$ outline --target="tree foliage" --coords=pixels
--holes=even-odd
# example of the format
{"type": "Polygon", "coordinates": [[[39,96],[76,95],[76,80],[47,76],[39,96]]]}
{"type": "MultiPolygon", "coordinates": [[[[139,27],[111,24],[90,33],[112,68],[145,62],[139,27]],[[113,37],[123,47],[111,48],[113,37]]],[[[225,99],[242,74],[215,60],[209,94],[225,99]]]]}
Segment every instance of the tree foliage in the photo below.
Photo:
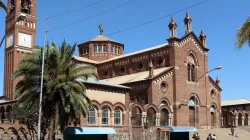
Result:
{"type": "Polygon", "coordinates": [[[248,18],[246,20],[237,31],[237,32],[235,40],[235,45],[237,48],[241,48],[242,47],[244,43],[248,43],[249,47],[250,45],[250,16],[248,16],[248,18]]]}
{"type": "MultiPolygon", "coordinates": [[[[61,129],[63,131],[69,120],[79,120],[80,116],[88,114],[88,109],[91,104],[90,99],[86,95],[86,86],[78,79],[86,79],[90,76],[98,77],[95,74],[95,67],[89,65],[79,64],[73,62],[73,56],[75,49],[76,45],[67,45],[65,40],[59,48],[54,42],[46,47],[44,51],[45,53],[43,87],[42,110],[43,108],[43,120],[45,117],[49,124],[49,139],[52,140],[55,138],[56,121],[57,119],[61,129]]],[[[32,106],[39,101],[40,92],[41,90],[40,86],[41,74],[42,69],[41,68],[42,60],[43,48],[39,47],[34,47],[33,52],[25,55],[24,60],[21,61],[18,66],[18,70],[13,74],[13,78],[17,78],[22,77],[23,79],[17,83],[15,91],[15,96],[19,98],[19,107],[32,106]]]]}

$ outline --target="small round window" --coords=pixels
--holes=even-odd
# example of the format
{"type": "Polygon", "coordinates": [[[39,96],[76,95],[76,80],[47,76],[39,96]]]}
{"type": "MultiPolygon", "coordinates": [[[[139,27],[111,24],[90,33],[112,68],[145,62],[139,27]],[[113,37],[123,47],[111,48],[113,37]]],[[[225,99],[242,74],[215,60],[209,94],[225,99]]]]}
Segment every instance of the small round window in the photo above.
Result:
{"type": "Polygon", "coordinates": [[[211,90],[211,98],[214,99],[216,95],[216,92],[213,90],[211,90]]]}
{"type": "Polygon", "coordinates": [[[162,58],[158,58],[156,63],[158,64],[156,65],[162,65],[164,61],[164,59],[162,58]]]}
{"type": "Polygon", "coordinates": [[[164,93],[166,93],[168,89],[168,86],[166,82],[164,81],[165,82],[161,82],[160,86],[160,90],[164,93]]]}
{"type": "Polygon", "coordinates": [[[125,68],[123,67],[120,68],[120,73],[124,73],[125,72],[125,68]]]}
{"type": "Polygon", "coordinates": [[[138,65],[138,69],[141,70],[143,67],[143,63],[139,63],[138,65]]]}
{"type": "Polygon", "coordinates": [[[104,76],[108,76],[108,71],[105,71],[104,74],[104,76]]]}

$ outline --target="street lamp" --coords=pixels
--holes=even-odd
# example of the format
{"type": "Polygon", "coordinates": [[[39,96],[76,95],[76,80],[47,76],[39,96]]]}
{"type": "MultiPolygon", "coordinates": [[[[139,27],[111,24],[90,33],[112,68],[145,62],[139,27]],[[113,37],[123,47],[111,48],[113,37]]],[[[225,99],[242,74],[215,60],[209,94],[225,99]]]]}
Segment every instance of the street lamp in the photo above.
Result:
{"type": "Polygon", "coordinates": [[[1,41],[0,46],[0,48],[5,38],[9,32],[15,25],[16,23],[25,19],[27,15],[23,13],[22,13],[19,15],[18,16],[15,21],[11,26],[7,32],[6,32],[1,41]]]}
{"type": "Polygon", "coordinates": [[[195,129],[196,127],[196,86],[199,80],[207,74],[215,70],[219,70],[222,69],[222,66],[219,66],[217,67],[213,69],[212,69],[201,76],[197,79],[194,85],[194,106],[195,112],[194,119],[195,129]]]}
{"type": "Polygon", "coordinates": [[[6,13],[7,15],[8,13],[8,11],[6,5],[1,1],[3,0],[0,0],[0,7],[4,9],[6,13]]]}

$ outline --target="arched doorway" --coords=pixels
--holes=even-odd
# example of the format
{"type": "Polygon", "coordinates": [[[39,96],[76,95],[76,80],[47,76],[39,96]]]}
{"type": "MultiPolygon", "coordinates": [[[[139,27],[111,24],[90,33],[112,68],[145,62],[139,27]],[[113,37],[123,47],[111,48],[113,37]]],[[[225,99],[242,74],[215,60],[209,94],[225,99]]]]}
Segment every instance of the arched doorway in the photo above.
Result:
{"type": "Polygon", "coordinates": [[[242,124],[242,114],[240,112],[238,115],[238,125],[241,126],[242,124]]]}
{"type": "Polygon", "coordinates": [[[169,111],[168,110],[164,108],[164,109],[161,110],[160,115],[160,126],[168,126],[169,124],[168,119],[169,121],[169,111]]]}
{"type": "Polygon", "coordinates": [[[244,125],[248,125],[248,115],[249,114],[245,113],[244,118],[244,125]]]}
{"type": "Polygon", "coordinates": [[[142,124],[141,120],[142,110],[138,107],[137,106],[132,109],[131,124],[135,126],[141,126],[142,124]]]}
{"type": "Polygon", "coordinates": [[[234,118],[233,113],[229,111],[225,111],[223,114],[223,126],[226,127],[230,127],[231,125],[235,125],[234,122],[234,118]]]}
{"type": "Polygon", "coordinates": [[[156,124],[156,112],[154,108],[150,107],[149,109],[148,107],[147,114],[147,123],[151,126],[155,126],[156,124]]]}
{"type": "Polygon", "coordinates": [[[197,124],[198,120],[199,116],[198,118],[199,115],[197,113],[198,111],[197,110],[199,109],[195,108],[195,103],[197,106],[198,102],[196,98],[196,101],[194,97],[191,97],[188,103],[189,109],[189,126],[195,126],[195,121],[197,124]],[[196,109],[196,114],[195,112],[196,109]]]}
{"type": "Polygon", "coordinates": [[[213,112],[211,112],[211,126],[214,127],[215,125],[215,113],[213,112]]]}
{"type": "Polygon", "coordinates": [[[210,108],[211,120],[211,127],[214,127],[216,124],[216,115],[215,110],[216,110],[214,105],[213,104],[210,108]]]}

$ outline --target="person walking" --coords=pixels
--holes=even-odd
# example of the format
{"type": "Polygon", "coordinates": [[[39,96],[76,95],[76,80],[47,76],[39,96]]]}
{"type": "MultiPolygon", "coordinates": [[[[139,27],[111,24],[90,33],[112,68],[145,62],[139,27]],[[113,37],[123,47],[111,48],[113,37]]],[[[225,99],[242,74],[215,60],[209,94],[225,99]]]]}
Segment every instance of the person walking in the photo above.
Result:
{"type": "Polygon", "coordinates": [[[234,136],[234,128],[235,127],[231,126],[231,135],[234,136]]]}
{"type": "Polygon", "coordinates": [[[212,136],[211,133],[210,133],[207,138],[207,140],[212,140],[212,136]]]}
{"type": "Polygon", "coordinates": [[[212,140],[216,140],[216,138],[217,138],[215,134],[212,136],[212,140]]]}
{"type": "Polygon", "coordinates": [[[201,140],[197,132],[196,135],[195,140],[201,140]]]}

